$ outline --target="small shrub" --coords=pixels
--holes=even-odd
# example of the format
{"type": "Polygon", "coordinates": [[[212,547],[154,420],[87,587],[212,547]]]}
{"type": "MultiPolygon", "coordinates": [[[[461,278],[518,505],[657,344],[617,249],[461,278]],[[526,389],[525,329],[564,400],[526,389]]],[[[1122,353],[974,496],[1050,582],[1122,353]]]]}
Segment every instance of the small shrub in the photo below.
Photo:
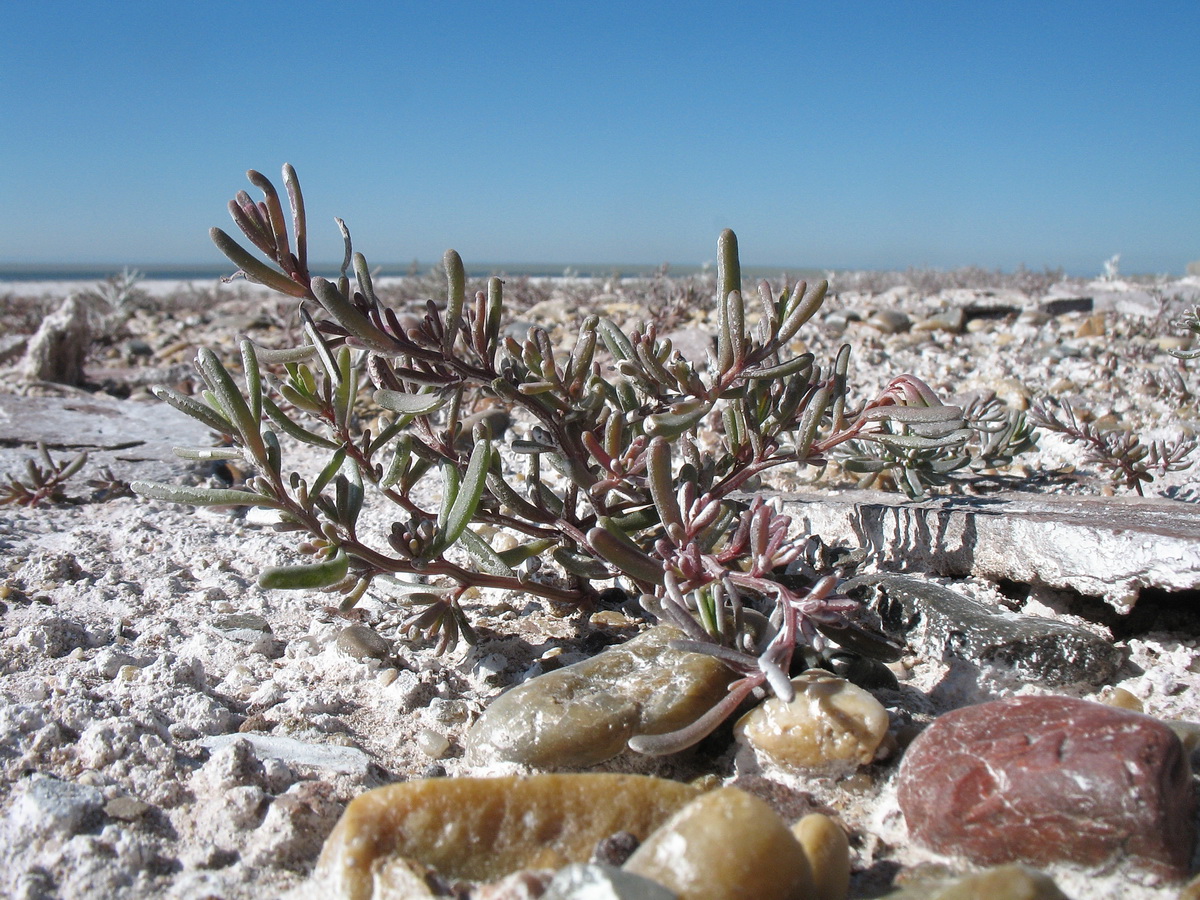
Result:
{"type": "MultiPolygon", "coordinates": [[[[211,230],[215,244],[247,277],[299,301],[304,344],[274,351],[241,341],[240,378],[208,348],[196,360],[207,389],[197,398],[160,386],[157,396],[223,435],[226,448],[182,449],[187,459],[241,459],[258,470],[240,490],[135,482],[134,490],[146,497],[193,504],[263,506],[279,511],[278,530],[304,535],[297,548],[308,562],[263,571],[263,587],[334,591],[348,609],[375,583],[412,607],[404,628],[437,640],[439,652],[472,632],[459,600],[471,586],[532,593],[556,604],[583,605],[595,597],[594,582],[621,578],[655,616],[683,628],[692,646],[714,653],[744,674],[728,701],[688,733],[659,738],[643,752],[667,752],[700,737],[750,692],[763,686],[790,697],[787,673],[797,643],[821,644],[823,634],[856,635],[879,656],[897,652],[855,601],[837,595],[833,578],[788,588],[775,577],[807,544],[775,505],[744,495],[774,466],[822,466],[834,448],[852,441],[894,450],[960,448],[968,435],[961,408],[946,405],[915,375],[898,374],[878,396],[853,409],[847,398],[848,345],[825,364],[788,348],[825,299],[826,283],[775,292],[763,281],[750,301],[743,293],[736,237],[728,230],[718,240],[715,350],[704,360],[685,359],[652,323],[628,331],[595,314],[583,320],[570,352],[558,351],[546,329],[535,325],[521,338],[504,334],[505,288],[499,277],[468,297],[463,263],[455,251],[445,253],[445,300],[403,317],[379,299],[365,258],[354,252],[344,223],[345,259],[335,282],[311,275],[307,259],[304,203],[294,170],[283,168],[289,213],[268,178],[248,173],[264,200],[239,192],[229,209],[242,234],[269,262],[264,262],[219,228],[211,230]],[[327,460],[319,470],[302,475],[284,466],[288,439],[322,448],[327,460]],[[386,535],[363,534],[358,524],[365,504],[392,506],[395,520],[386,535]],[[496,434],[487,411],[499,408],[530,427],[523,438],[496,434]],[[516,545],[497,549],[490,538],[500,528],[520,536],[516,545]],[[501,462],[504,455],[524,461],[524,478],[516,480],[501,462]],[[554,561],[553,573],[528,574],[534,559],[554,561]],[[436,507],[419,501],[433,484],[436,507]]],[[[890,463],[918,473],[931,468],[920,455],[890,463]]]]}

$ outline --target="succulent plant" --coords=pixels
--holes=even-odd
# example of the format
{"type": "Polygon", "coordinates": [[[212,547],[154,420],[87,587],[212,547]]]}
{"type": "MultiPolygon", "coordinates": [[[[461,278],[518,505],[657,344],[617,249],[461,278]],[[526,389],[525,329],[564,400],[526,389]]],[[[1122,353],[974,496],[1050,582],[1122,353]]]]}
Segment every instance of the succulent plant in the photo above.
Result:
{"type": "Polygon", "coordinates": [[[962,470],[972,472],[1009,465],[1015,456],[1036,447],[1036,434],[1022,411],[1010,408],[990,392],[971,397],[963,407],[941,407],[956,410],[958,415],[924,421],[893,420],[871,441],[853,440],[839,447],[836,456],[843,469],[860,476],[859,486],[866,487],[875,482],[882,473],[887,473],[898,487],[912,499],[922,498],[930,485],[947,485],[962,470]]]}
{"type": "Polygon", "coordinates": [[[89,458],[87,452],[81,452],[68,461],[56,461],[42,441],[37,446],[40,463],[33,459],[26,459],[25,478],[15,475],[7,475],[0,479],[0,506],[11,504],[34,507],[45,501],[60,503],[67,499],[63,491],[66,482],[83,468],[89,458]]]}
{"type": "MultiPolygon", "coordinates": [[[[471,586],[528,592],[556,604],[584,605],[597,595],[592,582],[621,579],[656,617],[683,626],[690,640],[745,674],[731,698],[765,686],[787,696],[789,659],[798,643],[856,639],[884,656],[896,650],[829,580],[787,588],[774,576],[800,555],[806,540],[771,503],[738,499],[774,466],[823,466],[831,450],[850,441],[898,450],[960,448],[966,435],[961,408],[945,405],[919,378],[900,374],[878,396],[852,410],[847,398],[848,345],[826,364],[789,348],[825,299],[826,283],[775,292],[763,281],[752,304],[743,294],[736,237],[728,230],[719,238],[715,348],[704,361],[684,358],[652,323],[626,331],[605,317],[587,315],[569,352],[558,350],[546,329],[536,325],[520,338],[504,334],[504,284],[498,277],[468,298],[463,263],[455,251],[445,253],[445,302],[426,302],[422,318],[403,317],[377,296],[368,266],[338,219],[346,248],[340,276],[332,282],[309,272],[303,197],[294,171],[283,167],[290,216],[268,178],[248,173],[264,200],[239,192],[229,209],[244,237],[271,262],[264,262],[219,228],[211,230],[214,242],[246,277],[299,300],[304,345],[275,351],[241,341],[240,374],[206,348],[196,358],[206,388],[198,398],[161,386],[156,395],[221,434],[225,447],[181,449],[179,455],[197,460],[240,459],[258,471],[239,489],[134,483],[144,497],[194,504],[261,506],[279,511],[278,531],[304,533],[298,549],[308,562],[265,570],[259,580],[264,587],[338,592],[348,609],[375,583],[413,608],[404,629],[437,640],[439,652],[472,632],[459,600],[471,586]],[[320,470],[303,476],[283,464],[288,440],[314,445],[328,456],[320,470]],[[358,521],[366,503],[391,504],[394,522],[386,535],[365,534],[358,521]],[[520,436],[494,433],[487,411],[500,408],[528,429],[520,436]],[[520,536],[514,547],[492,544],[499,529],[520,536]],[[530,575],[530,561],[554,561],[554,572],[530,575]],[[524,461],[523,479],[511,473],[513,459],[524,461]]],[[[672,748],[695,737],[695,729],[642,750],[672,748]]]]}
{"type": "Polygon", "coordinates": [[[1029,419],[1037,426],[1063,435],[1070,442],[1082,445],[1085,449],[1083,463],[1093,463],[1109,474],[1110,479],[1143,496],[1142,484],[1153,480],[1154,475],[1183,470],[1193,465],[1192,455],[1197,445],[1197,438],[1182,435],[1170,441],[1161,439],[1144,442],[1141,437],[1128,429],[1101,430],[1089,422],[1081,421],[1067,399],[1040,398],[1031,405],[1029,419]]]}
{"type": "MultiPolygon", "coordinates": [[[[1200,335],[1200,304],[1189,308],[1182,313],[1179,318],[1173,323],[1176,327],[1188,330],[1192,336],[1200,335]]],[[[1192,360],[1200,357],[1200,350],[1169,350],[1171,354],[1182,360],[1192,360]]]]}

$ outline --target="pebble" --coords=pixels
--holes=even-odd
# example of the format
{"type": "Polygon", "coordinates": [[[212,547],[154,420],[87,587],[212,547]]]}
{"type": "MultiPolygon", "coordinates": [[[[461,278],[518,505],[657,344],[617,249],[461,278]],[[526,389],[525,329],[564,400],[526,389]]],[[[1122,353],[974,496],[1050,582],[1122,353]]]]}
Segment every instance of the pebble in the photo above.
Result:
{"type": "Polygon", "coordinates": [[[1177,737],[1167,726],[1145,715],[1068,697],[1015,697],[958,709],[940,716],[906,751],[898,777],[898,800],[913,839],[943,854],[961,855],[978,864],[1071,862],[1087,866],[1103,865],[1124,854],[1135,865],[1172,879],[1186,875],[1196,841],[1195,802],[1190,768],[1177,737]]]}
{"type": "Polygon", "coordinates": [[[850,876],[850,848],[845,830],[831,818],[821,813],[811,813],[792,825],[792,833],[799,843],[809,864],[813,889],[812,900],[845,900],[849,892],[850,876]]]}
{"type": "Polygon", "coordinates": [[[384,660],[389,656],[391,649],[389,642],[370,627],[356,624],[348,626],[341,630],[336,639],[335,643],[338,650],[357,660],[372,659],[384,660]]]}
{"type": "Polygon", "coordinates": [[[1039,327],[1049,323],[1053,318],[1053,314],[1049,311],[1038,309],[1026,309],[1019,314],[1017,322],[1027,324],[1039,327]]]}
{"type": "Polygon", "coordinates": [[[1115,687],[1105,696],[1100,699],[1107,705],[1136,712],[1143,712],[1143,705],[1140,699],[1125,688],[1115,687]]]}
{"type": "Polygon", "coordinates": [[[898,334],[906,332],[912,327],[912,322],[906,314],[898,310],[887,309],[876,311],[866,319],[866,324],[885,334],[898,334]]]}
{"type": "Polygon", "coordinates": [[[795,900],[812,896],[813,886],[807,858],[790,830],[766,802],[737,788],[727,787],[704,794],[680,810],[646,840],[626,863],[623,870],[651,879],[669,888],[681,900],[795,900]]]}
{"type": "Polygon", "coordinates": [[[740,742],[753,749],[757,756],[785,769],[802,772],[815,770],[846,771],[872,762],[888,730],[889,718],[886,710],[871,694],[847,681],[820,669],[811,669],[792,679],[797,694],[789,704],[773,696],[742,717],[735,727],[735,734],[740,742]]]}
{"type": "Polygon", "coordinates": [[[415,735],[415,741],[418,747],[424,754],[432,759],[440,759],[449,751],[450,743],[446,736],[429,728],[423,728],[415,735]]]}
{"type": "Polygon", "coordinates": [[[253,614],[235,613],[219,616],[211,622],[212,629],[227,639],[246,646],[248,652],[268,653],[274,644],[271,626],[264,617],[253,614]]]}
{"type": "Polygon", "coordinates": [[[493,702],[466,734],[466,759],[472,766],[507,761],[540,768],[562,767],[585,768],[617,756],[625,750],[627,741],[636,735],[666,733],[691,724],[724,696],[732,673],[712,656],[672,650],[667,642],[684,637],[682,631],[659,625],[620,645],[611,647],[584,661],[536,677],[508,691],[493,702]]]}
{"type": "Polygon", "coordinates": [[[324,845],[315,875],[335,897],[370,897],[374,872],[399,860],[397,879],[414,866],[435,868],[444,878],[490,881],[524,868],[556,868],[571,862],[587,862],[598,841],[623,830],[642,840],[701,792],[680,782],[646,776],[610,774],[545,774],[491,778],[457,777],[397,783],[366,792],[352,801],[324,845]]]}
{"type": "Polygon", "coordinates": [[[138,820],[152,808],[150,804],[134,798],[121,796],[107,802],[104,807],[104,813],[111,818],[116,820],[130,822],[138,820]]]}
{"type": "Polygon", "coordinates": [[[1075,330],[1074,337],[1079,338],[1103,336],[1106,332],[1106,316],[1097,314],[1090,316],[1082,321],[1075,330]]]}
{"type": "Polygon", "coordinates": [[[1167,335],[1158,337],[1154,341],[1154,346],[1165,352],[1176,351],[1184,351],[1191,348],[1192,338],[1190,335],[1186,336],[1167,335]]]}
{"type": "Polygon", "coordinates": [[[943,878],[914,879],[914,883],[897,893],[887,894],[887,900],[1063,900],[1069,900],[1049,876],[1018,864],[1007,864],[967,875],[954,881],[943,878]]]}
{"type": "Polygon", "coordinates": [[[955,307],[942,312],[920,320],[912,325],[912,331],[944,331],[959,335],[964,331],[966,322],[964,311],[961,307],[955,307]]]}

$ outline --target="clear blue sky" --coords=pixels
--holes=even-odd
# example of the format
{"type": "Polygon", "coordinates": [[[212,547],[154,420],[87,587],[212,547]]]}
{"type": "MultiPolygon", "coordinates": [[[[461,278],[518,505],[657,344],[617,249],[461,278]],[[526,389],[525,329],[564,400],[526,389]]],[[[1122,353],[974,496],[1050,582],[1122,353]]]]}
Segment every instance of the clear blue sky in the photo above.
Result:
{"type": "Polygon", "coordinates": [[[284,161],[297,167],[309,204],[314,259],[341,258],[333,216],[343,217],[371,262],[435,261],[452,245],[470,262],[607,262],[696,264],[712,258],[720,228],[737,230],[745,264],[880,268],[916,266],[1057,267],[1092,275],[1116,252],[1126,272],[1180,272],[1200,249],[1200,2],[989,2],[506,2],[96,2],[5,2],[0,13],[0,263],[152,263],[221,261],[207,239],[208,226],[232,227],[224,206],[253,167],[276,179],[284,161]]]}

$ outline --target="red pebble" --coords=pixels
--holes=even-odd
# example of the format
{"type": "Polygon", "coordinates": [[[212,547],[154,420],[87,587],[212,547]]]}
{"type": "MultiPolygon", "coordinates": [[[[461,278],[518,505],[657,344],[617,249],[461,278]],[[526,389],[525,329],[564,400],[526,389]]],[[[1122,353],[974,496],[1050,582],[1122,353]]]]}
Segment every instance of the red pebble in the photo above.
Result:
{"type": "Polygon", "coordinates": [[[1166,725],[1146,715],[1065,697],[1019,697],[963,708],[939,717],[906,751],[899,774],[898,800],[913,838],[940,853],[961,856],[985,866],[1017,861],[1039,866],[1061,861],[1095,867],[1124,856],[1139,866],[1171,878],[1186,877],[1196,839],[1192,774],[1178,738],[1166,725]]]}

